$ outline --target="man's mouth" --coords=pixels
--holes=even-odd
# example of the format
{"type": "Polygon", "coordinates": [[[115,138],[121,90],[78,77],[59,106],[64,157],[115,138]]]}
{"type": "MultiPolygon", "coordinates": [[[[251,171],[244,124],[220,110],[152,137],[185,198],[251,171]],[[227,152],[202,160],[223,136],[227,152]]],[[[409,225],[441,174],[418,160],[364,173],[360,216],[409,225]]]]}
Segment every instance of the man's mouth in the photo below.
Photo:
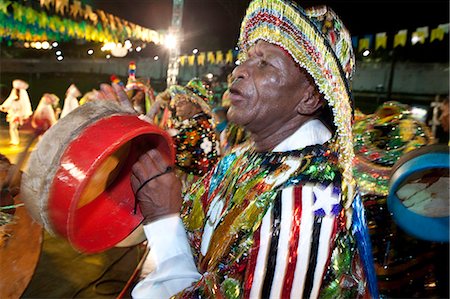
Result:
{"type": "Polygon", "coordinates": [[[241,91],[237,88],[232,86],[230,89],[230,100],[233,105],[234,105],[239,102],[243,100],[244,99],[241,91]]]}

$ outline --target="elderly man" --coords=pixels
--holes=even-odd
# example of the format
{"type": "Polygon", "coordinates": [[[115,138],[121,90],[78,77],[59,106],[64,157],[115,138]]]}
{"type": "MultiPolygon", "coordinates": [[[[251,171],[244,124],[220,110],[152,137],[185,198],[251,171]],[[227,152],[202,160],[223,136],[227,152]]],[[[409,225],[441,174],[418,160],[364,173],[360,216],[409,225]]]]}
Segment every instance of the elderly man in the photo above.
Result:
{"type": "Polygon", "coordinates": [[[231,105],[227,115],[230,121],[242,126],[251,133],[251,140],[235,148],[218,163],[204,178],[194,185],[182,204],[178,181],[165,160],[155,151],[147,152],[133,167],[132,186],[144,217],[144,228],[156,266],[154,271],[134,287],[133,298],[165,298],[175,295],[179,297],[230,298],[250,297],[255,298],[352,298],[377,296],[376,277],[373,268],[371,250],[363,210],[352,176],[351,102],[348,86],[354,64],[350,35],[335,13],[325,6],[305,10],[286,0],[254,0],[249,6],[242,24],[239,42],[242,62],[233,72],[234,80],[230,88],[231,105]]]}

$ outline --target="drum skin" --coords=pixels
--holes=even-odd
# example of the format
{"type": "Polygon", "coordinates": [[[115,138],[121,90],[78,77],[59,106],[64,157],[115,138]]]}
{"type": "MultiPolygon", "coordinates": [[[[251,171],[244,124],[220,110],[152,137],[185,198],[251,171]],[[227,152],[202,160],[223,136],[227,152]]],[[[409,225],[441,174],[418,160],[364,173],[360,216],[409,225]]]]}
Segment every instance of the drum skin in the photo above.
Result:
{"type": "MultiPolygon", "coordinates": [[[[419,186],[421,180],[426,179],[425,176],[438,176],[443,173],[442,178],[448,182],[449,158],[449,147],[446,145],[429,145],[413,151],[405,155],[393,166],[389,183],[389,192],[387,200],[388,207],[396,223],[405,231],[409,234],[417,238],[428,241],[449,242],[449,220],[450,218],[448,208],[448,186],[439,189],[438,191],[442,190],[442,194],[437,194],[430,191],[431,196],[426,196],[427,188],[431,188],[430,179],[421,185],[428,187],[414,191],[413,195],[424,194],[422,200],[408,203],[403,199],[398,197],[403,187],[415,183],[419,186]]],[[[436,177],[432,182],[436,182],[436,177]]]]}
{"type": "Polygon", "coordinates": [[[151,149],[158,149],[171,164],[174,160],[174,150],[171,138],[161,129],[140,119],[133,111],[126,110],[114,102],[106,101],[97,101],[84,104],[60,120],[46,132],[30,156],[28,166],[22,177],[21,194],[27,208],[34,219],[43,224],[46,230],[67,239],[75,249],[87,253],[101,252],[122,242],[139,227],[143,218],[139,210],[135,210],[135,200],[130,181],[131,168],[140,155],[151,149]]]}

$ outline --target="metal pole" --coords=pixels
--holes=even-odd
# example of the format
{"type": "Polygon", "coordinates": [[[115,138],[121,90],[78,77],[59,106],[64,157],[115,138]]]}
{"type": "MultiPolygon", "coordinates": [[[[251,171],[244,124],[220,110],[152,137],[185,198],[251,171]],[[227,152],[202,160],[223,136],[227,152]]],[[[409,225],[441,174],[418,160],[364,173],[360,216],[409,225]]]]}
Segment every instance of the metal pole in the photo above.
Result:
{"type": "Polygon", "coordinates": [[[169,51],[169,58],[167,74],[167,87],[168,87],[177,83],[177,78],[179,71],[179,62],[180,48],[179,41],[181,41],[181,29],[182,19],[184,0],[173,0],[172,22],[169,29],[169,33],[176,37],[178,42],[177,42],[175,47],[171,48],[169,51]]]}

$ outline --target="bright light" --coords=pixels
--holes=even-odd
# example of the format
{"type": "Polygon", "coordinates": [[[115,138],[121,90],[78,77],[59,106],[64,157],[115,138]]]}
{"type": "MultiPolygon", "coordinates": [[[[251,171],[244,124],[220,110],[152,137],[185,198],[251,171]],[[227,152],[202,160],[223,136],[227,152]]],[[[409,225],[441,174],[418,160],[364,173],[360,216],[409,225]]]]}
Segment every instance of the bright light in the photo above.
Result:
{"type": "Polygon", "coordinates": [[[367,57],[370,53],[370,51],[369,50],[365,50],[362,55],[365,57],[367,57]]]}
{"type": "Polygon", "coordinates": [[[193,54],[196,54],[200,51],[196,48],[194,48],[192,51],[193,54]]]}
{"type": "Polygon", "coordinates": [[[30,43],[29,42],[25,42],[24,45],[25,48],[29,48],[30,47],[30,43]]]}
{"type": "Polygon", "coordinates": [[[94,52],[95,51],[91,49],[90,48],[87,52],[88,55],[92,55],[94,52]]]}
{"type": "Polygon", "coordinates": [[[427,110],[423,108],[417,107],[412,107],[411,109],[411,113],[412,117],[420,121],[424,122],[426,118],[427,112],[427,110]]]}
{"type": "Polygon", "coordinates": [[[105,43],[101,49],[102,51],[106,51],[111,50],[114,48],[116,48],[116,44],[112,42],[109,42],[105,43]]]}
{"type": "Polygon", "coordinates": [[[111,57],[110,53],[109,55],[108,53],[106,56],[107,59],[110,59],[111,57]]]}
{"type": "Polygon", "coordinates": [[[58,42],[54,41],[52,44],[53,47],[57,47],[58,46],[58,42]]]}
{"type": "Polygon", "coordinates": [[[166,48],[171,49],[172,49],[176,48],[178,43],[177,38],[174,34],[168,34],[170,35],[166,35],[164,44],[166,48]]]}
{"type": "Polygon", "coordinates": [[[235,50],[238,51],[240,49],[237,47],[235,47],[235,50]]]}
{"type": "Polygon", "coordinates": [[[240,65],[241,64],[240,60],[236,60],[235,63],[236,65],[240,65]]]}
{"type": "Polygon", "coordinates": [[[413,37],[412,35],[411,41],[412,45],[414,45],[422,40],[421,39],[419,36],[415,35],[413,37]]]}
{"type": "MultiPolygon", "coordinates": [[[[129,48],[128,51],[131,52],[133,51],[133,48],[129,48]]],[[[126,48],[125,47],[125,49],[126,49],[126,48]]]]}
{"type": "Polygon", "coordinates": [[[42,48],[45,49],[49,49],[50,47],[50,46],[49,42],[45,41],[42,43],[42,48]]]}
{"type": "Polygon", "coordinates": [[[62,55],[62,51],[59,50],[54,53],[58,56],[62,55]]]}
{"type": "Polygon", "coordinates": [[[124,45],[126,49],[130,49],[132,47],[132,43],[128,40],[126,40],[124,44],[124,45]]]}
{"type": "Polygon", "coordinates": [[[42,43],[40,42],[36,42],[35,45],[36,50],[37,49],[41,49],[42,47],[42,43]]]}
{"type": "Polygon", "coordinates": [[[153,60],[154,59],[156,62],[159,58],[159,56],[154,56],[153,60]]]}
{"type": "Polygon", "coordinates": [[[63,56],[57,56],[57,59],[58,61],[62,61],[64,59],[63,56]]]}
{"type": "Polygon", "coordinates": [[[143,49],[139,46],[137,47],[136,48],[136,52],[139,52],[143,49]]]}
{"type": "Polygon", "coordinates": [[[211,73],[207,73],[209,74],[206,74],[206,78],[209,80],[210,80],[215,76],[211,73]]]}

